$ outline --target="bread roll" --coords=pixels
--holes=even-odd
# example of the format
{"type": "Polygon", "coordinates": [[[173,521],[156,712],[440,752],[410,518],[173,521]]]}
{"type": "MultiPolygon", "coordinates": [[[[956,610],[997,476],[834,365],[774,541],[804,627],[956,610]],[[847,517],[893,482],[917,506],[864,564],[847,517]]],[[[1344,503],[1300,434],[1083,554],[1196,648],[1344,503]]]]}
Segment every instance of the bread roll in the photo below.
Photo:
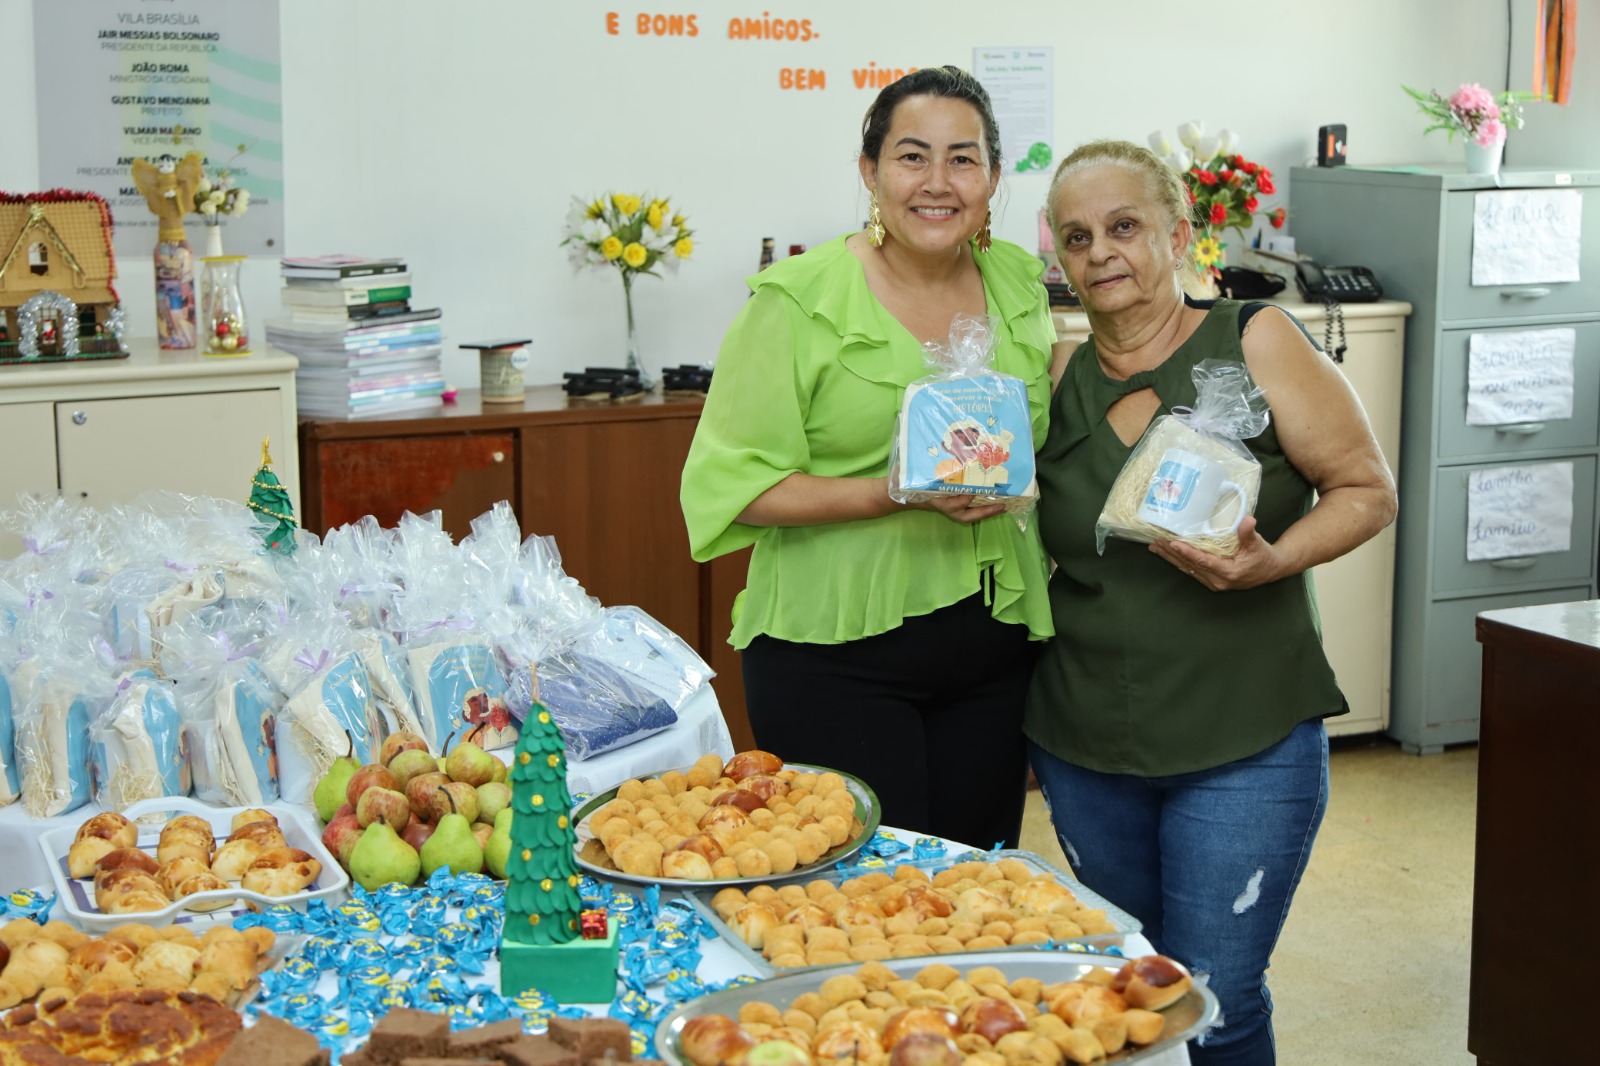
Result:
{"type": "Polygon", "coordinates": [[[209,865],[210,872],[226,881],[238,881],[242,879],[247,869],[260,858],[266,849],[253,839],[230,840],[215,852],[209,865]]]}
{"type": "Polygon", "coordinates": [[[92,838],[102,839],[111,843],[113,847],[128,848],[137,846],[138,829],[133,823],[121,814],[113,812],[103,812],[88,819],[80,826],[75,835],[74,842],[92,838]]]}
{"type": "Polygon", "coordinates": [[[1157,1012],[1174,1003],[1185,995],[1192,985],[1192,978],[1186,969],[1174,960],[1162,955],[1149,955],[1130,961],[1121,968],[1111,986],[1121,993],[1129,1007],[1157,1012]]]}
{"type": "Polygon", "coordinates": [[[67,857],[68,875],[73,878],[89,878],[95,873],[96,865],[101,858],[123,846],[104,838],[92,836],[76,840],[69,848],[67,857]]]}
{"type": "Polygon", "coordinates": [[[314,883],[321,871],[321,863],[308,853],[298,849],[284,847],[267,850],[246,870],[241,881],[241,888],[271,896],[282,896],[301,891],[314,883]]]}
{"type": "Polygon", "coordinates": [[[278,824],[277,818],[272,812],[258,808],[252,808],[240,812],[231,819],[230,831],[235,831],[243,825],[258,821],[265,821],[274,825],[278,824]]]}

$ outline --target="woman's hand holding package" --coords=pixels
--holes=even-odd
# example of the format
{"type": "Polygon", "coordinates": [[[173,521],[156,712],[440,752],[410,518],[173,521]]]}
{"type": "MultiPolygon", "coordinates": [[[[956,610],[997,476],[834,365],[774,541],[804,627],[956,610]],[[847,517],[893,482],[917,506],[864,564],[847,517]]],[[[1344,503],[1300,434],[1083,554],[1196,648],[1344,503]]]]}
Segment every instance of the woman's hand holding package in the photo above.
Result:
{"type": "Polygon", "coordinates": [[[1224,557],[1211,554],[1175,540],[1153,542],[1149,549],[1212,591],[1223,591],[1249,589],[1275,581],[1294,573],[1274,546],[1256,533],[1256,519],[1251,515],[1241,523],[1238,530],[1239,548],[1233,557],[1224,557]]]}
{"type": "Polygon", "coordinates": [[[1365,542],[1393,520],[1397,503],[1393,478],[1356,395],[1337,365],[1318,352],[1286,315],[1267,310],[1252,319],[1241,342],[1250,374],[1266,393],[1283,453],[1319,493],[1315,507],[1270,543],[1255,532],[1254,518],[1240,525],[1240,549],[1233,558],[1212,557],[1172,541],[1155,544],[1150,549],[1215,591],[1250,588],[1286,577],[1339,557],[1365,542]]]}
{"type": "Polygon", "coordinates": [[[911,503],[904,506],[935,511],[960,524],[969,525],[1005,513],[1006,508],[1004,503],[984,503],[976,496],[951,494],[934,498],[920,503],[911,503]]]}

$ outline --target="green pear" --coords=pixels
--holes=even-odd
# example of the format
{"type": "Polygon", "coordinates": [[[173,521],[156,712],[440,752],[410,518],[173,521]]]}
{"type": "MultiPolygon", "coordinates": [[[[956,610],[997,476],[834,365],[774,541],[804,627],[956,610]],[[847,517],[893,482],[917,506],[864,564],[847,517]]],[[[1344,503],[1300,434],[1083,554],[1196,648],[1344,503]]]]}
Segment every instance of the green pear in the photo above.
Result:
{"type": "Polygon", "coordinates": [[[490,873],[497,878],[505,879],[512,843],[510,832],[513,815],[513,810],[508,806],[497,813],[494,820],[494,829],[484,849],[484,863],[490,873]]]}
{"type": "Polygon", "coordinates": [[[508,765],[497,758],[494,773],[493,781],[499,783],[508,783],[510,769],[508,765]]]}
{"type": "Polygon", "coordinates": [[[339,807],[347,801],[347,790],[349,781],[362,766],[353,756],[353,740],[346,733],[349,747],[345,755],[337,757],[315,787],[313,793],[313,802],[318,816],[323,823],[331,822],[336,815],[339,807]]]}
{"type": "Polygon", "coordinates": [[[393,881],[408,886],[417,880],[421,867],[420,858],[416,849],[402,839],[388,823],[380,820],[372,823],[367,827],[350,853],[349,870],[353,880],[371,892],[393,881]]]}
{"type": "Polygon", "coordinates": [[[500,782],[488,782],[477,787],[476,792],[479,806],[478,817],[480,821],[493,823],[500,810],[509,807],[512,799],[512,791],[508,785],[500,782]]]}
{"type": "Polygon", "coordinates": [[[423,845],[420,853],[421,869],[424,877],[430,876],[439,868],[449,866],[452,873],[481,872],[484,861],[484,853],[472,832],[471,824],[463,814],[452,811],[439,819],[434,832],[423,845]]]}

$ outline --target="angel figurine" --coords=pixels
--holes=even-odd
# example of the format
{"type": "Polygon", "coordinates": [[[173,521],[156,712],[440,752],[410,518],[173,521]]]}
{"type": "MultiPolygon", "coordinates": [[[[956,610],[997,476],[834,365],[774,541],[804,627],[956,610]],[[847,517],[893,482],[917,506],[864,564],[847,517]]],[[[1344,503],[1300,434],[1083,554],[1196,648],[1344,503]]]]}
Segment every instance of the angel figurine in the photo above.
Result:
{"type": "Polygon", "coordinates": [[[161,347],[165,349],[191,349],[196,345],[196,293],[193,254],[184,231],[183,218],[192,208],[196,191],[202,179],[201,155],[192,151],[179,161],[166,154],[155,161],[136,159],[132,165],[133,180],[158,220],[158,238],[154,254],[157,307],[157,329],[161,347]]]}

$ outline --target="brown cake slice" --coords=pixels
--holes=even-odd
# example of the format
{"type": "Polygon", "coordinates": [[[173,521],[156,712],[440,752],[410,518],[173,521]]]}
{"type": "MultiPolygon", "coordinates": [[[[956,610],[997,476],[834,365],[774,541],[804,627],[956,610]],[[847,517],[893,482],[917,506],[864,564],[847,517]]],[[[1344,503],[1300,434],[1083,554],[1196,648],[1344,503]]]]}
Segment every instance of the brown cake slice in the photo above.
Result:
{"type": "Polygon", "coordinates": [[[393,1009],[374,1025],[364,1049],[368,1060],[376,1063],[396,1064],[407,1058],[442,1057],[446,1055],[449,1029],[448,1021],[444,1016],[421,1010],[401,1007],[393,1009]]]}
{"type": "Polygon", "coordinates": [[[407,1057],[400,1060],[399,1066],[501,1066],[501,1060],[494,1058],[470,1057],[448,1057],[407,1057]]]}
{"type": "Polygon", "coordinates": [[[314,1066],[328,1061],[329,1054],[312,1035],[287,1022],[267,1014],[260,1014],[254,1025],[238,1034],[216,1066],[314,1066]]]}
{"type": "Polygon", "coordinates": [[[549,1024],[549,1035],[552,1040],[575,1053],[582,1062],[588,1063],[594,1060],[609,1059],[627,1063],[631,1058],[632,1036],[626,1021],[610,1018],[577,1018],[551,1017],[549,1024]]]}
{"type": "Polygon", "coordinates": [[[447,1053],[456,1056],[494,1057],[498,1048],[515,1040],[524,1035],[522,1021],[518,1018],[509,1018],[486,1025],[450,1033],[447,1040],[447,1053]]]}
{"type": "Polygon", "coordinates": [[[577,1054],[555,1042],[548,1037],[549,1036],[522,1036],[497,1048],[495,1053],[508,1066],[579,1066],[580,1060],[577,1054]]]}

